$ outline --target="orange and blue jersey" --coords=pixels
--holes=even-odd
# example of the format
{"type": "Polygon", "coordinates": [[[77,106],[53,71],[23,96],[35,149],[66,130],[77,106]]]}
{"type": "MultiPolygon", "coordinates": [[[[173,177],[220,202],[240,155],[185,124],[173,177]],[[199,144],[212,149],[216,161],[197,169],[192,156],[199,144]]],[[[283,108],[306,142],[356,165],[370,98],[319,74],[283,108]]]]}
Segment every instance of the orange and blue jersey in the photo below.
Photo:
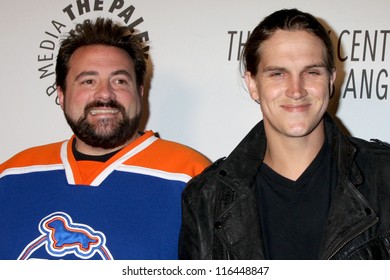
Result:
{"type": "Polygon", "coordinates": [[[74,137],[69,140],[28,149],[14,156],[0,166],[0,254],[0,259],[177,259],[178,239],[181,222],[181,194],[187,182],[194,176],[200,173],[210,162],[199,153],[183,145],[157,138],[152,131],[148,131],[104,163],[88,161],[76,161],[72,152],[72,142],[74,137]]]}

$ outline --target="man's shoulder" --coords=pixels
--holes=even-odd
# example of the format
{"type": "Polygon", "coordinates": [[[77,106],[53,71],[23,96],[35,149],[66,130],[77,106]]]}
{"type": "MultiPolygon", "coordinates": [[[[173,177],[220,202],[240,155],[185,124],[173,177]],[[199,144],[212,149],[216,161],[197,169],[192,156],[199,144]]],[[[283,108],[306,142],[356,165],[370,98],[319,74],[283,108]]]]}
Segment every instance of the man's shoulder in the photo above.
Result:
{"type": "Polygon", "coordinates": [[[173,155],[171,156],[187,157],[194,158],[192,157],[200,158],[205,157],[202,153],[195,149],[189,146],[173,141],[159,138],[157,142],[156,140],[156,145],[158,145],[161,151],[173,155]]]}
{"type": "Polygon", "coordinates": [[[173,141],[164,139],[159,139],[158,143],[163,146],[164,146],[164,150],[170,151],[179,154],[181,153],[190,155],[191,156],[197,154],[197,155],[201,155],[202,154],[198,151],[194,149],[189,146],[173,141]]]}
{"type": "Polygon", "coordinates": [[[140,151],[128,159],[124,164],[129,165],[134,165],[171,173],[183,173],[189,175],[191,178],[202,171],[211,163],[208,158],[193,148],[177,142],[162,139],[153,135],[148,132],[140,143],[129,152],[133,152],[135,148],[140,151]],[[143,149],[138,149],[143,146],[144,145],[143,149]]]}
{"type": "Polygon", "coordinates": [[[386,154],[390,154],[390,144],[382,140],[376,139],[370,139],[370,141],[363,139],[355,137],[349,137],[349,139],[356,148],[361,151],[373,152],[377,152],[386,154]]]}
{"type": "Polygon", "coordinates": [[[350,137],[350,141],[356,149],[355,160],[363,169],[368,168],[373,168],[373,171],[383,172],[387,174],[390,170],[390,146],[388,143],[375,139],[368,141],[360,138],[350,137]]]}
{"type": "Polygon", "coordinates": [[[0,165],[0,173],[4,170],[9,168],[13,168],[24,167],[34,165],[40,165],[57,164],[61,162],[60,153],[61,147],[64,142],[57,142],[55,143],[51,143],[43,145],[31,147],[24,150],[18,153],[0,165]]]}

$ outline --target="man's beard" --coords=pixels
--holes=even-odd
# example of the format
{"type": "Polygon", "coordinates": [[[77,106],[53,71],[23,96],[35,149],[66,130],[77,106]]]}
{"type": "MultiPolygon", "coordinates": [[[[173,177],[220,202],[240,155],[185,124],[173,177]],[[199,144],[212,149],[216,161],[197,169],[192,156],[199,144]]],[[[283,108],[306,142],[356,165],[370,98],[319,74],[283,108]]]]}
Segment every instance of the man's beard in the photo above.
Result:
{"type": "Polygon", "coordinates": [[[112,149],[120,146],[124,144],[134,136],[137,131],[141,118],[141,113],[137,113],[132,119],[127,115],[124,107],[113,100],[107,102],[97,101],[87,105],[84,111],[84,115],[76,121],[72,119],[66,112],[66,108],[64,108],[64,115],[69,125],[76,136],[82,141],[88,145],[94,147],[106,149],[112,149]],[[90,110],[93,108],[98,108],[100,107],[117,109],[122,116],[122,118],[119,122],[112,118],[105,118],[97,120],[95,123],[90,123],[87,118],[90,110]]]}

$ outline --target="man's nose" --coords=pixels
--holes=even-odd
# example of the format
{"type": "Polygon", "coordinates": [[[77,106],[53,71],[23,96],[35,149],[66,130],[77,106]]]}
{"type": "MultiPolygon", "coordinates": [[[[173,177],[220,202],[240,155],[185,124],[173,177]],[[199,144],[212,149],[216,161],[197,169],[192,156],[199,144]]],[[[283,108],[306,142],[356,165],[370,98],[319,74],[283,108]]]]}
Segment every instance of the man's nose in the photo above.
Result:
{"type": "Polygon", "coordinates": [[[105,100],[111,100],[111,99],[115,100],[115,93],[111,85],[108,81],[103,81],[105,82],[101,82],[95,93],[95,97],[96,99],[105,100]]]}
{"type": "Polygon", "coordinates": [[[305,88],[305,84],[303,78],[298,75],[296,76],[291,76],[289,80],[289,84],[286,92],[286,96],[293,98],[295,100],[297,100],[307,95],[307,92],[305,88]]]}

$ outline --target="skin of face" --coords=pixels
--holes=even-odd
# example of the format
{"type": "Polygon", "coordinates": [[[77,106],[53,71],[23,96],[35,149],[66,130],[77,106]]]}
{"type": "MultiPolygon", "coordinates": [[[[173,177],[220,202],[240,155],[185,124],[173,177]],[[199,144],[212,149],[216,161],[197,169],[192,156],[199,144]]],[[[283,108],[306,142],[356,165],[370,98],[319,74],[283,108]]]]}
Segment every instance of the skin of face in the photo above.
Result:
{"type": "Polygon", "coordinates": [[[260,103],[267,137],[298,138],[314,135],[321,129],[322,118],[327,109],[332,88],[336,75],[335,69],[330,75],[325,66],[324,59],[324,45],[320,39],[307,31],[290,31],[278,30],[260,46],[260,62],[258,66],[258,72],[255,77],[249,72],[245,72],[245,81],[252,98],[260,103]]]}
{"type": "MultiPolygon", "coordinates": [[[[97,101],[107,104],[111,100],[115,101],[125,109],[125,113],[129,118],[133,118],[141,112],[143,87],[136,84],[136,76],[133,62],[129,55],[123,50],[116,47],[100,45],[91,45],[78,48],[72,55],[69,61],[69,70],[66,79],[66,92],[64,93],[61,88],[57,88],[60,105],[64,112],[74,121],[78,121],[86,112],[87,121],[94,126],[97,134],[103,135],[112,133],[113,127],[124,118],[118,109],[104,106],[94,106],[86,110],[88,104],[93,104],[97,101]]],[[[99,154],[99,149],[95,147],[91,147],[78,139],[76,146],[79,151],[91,154],[99,154]]],[[[121,146],[124,146],[139,135],[134,135],[133,138],[121,146]]]]}

